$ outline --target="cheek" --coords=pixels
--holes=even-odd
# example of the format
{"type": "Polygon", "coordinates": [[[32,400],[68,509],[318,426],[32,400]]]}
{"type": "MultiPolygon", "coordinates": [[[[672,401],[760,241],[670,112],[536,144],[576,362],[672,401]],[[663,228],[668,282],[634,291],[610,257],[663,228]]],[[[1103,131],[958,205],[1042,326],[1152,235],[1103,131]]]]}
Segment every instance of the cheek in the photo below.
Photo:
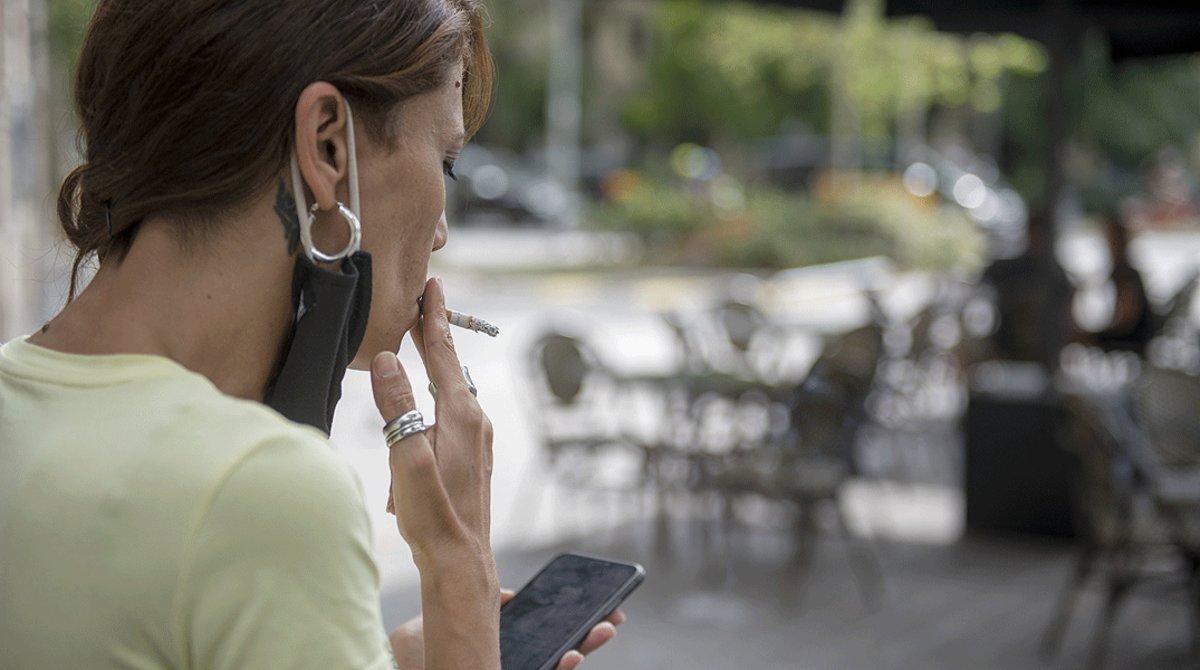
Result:
{"type": "MultiPolygon", "coordinates": [[[[417,314],[416,300],[422,291],[427,274],[427,266],[444,208],[445,186],[441,171],[407,161],[388,171],[388,177],[371,184],[363,183],[364,234],[363,249],[372,255],[373,294],[370,320],[363,344],[369,351],[359,353],[367,357],[362,364],[369,365],[369,356],[386,349],[397,350],[406,330],[414,324],[417,314]]],[[[440,162],[432,161],[439,169],[440,162]]]]}
{"type": "MultiPolygon", "coordinates": [[[[422,271],[437,237],[439,224],[442,219],[445,206],[445,183],[440,171],[423,170],[424,174],[420,180],[416,180],[407,197],[410,201],[410,217],[401,224],[407,228],[407,243],[403,251],[404,257],[422,262],[422,271]]],[[[405,199],[407,195],[400,193],[397,198],[405,199]]],[[[423,284],[424,273],[420,278],[423,284]]]]}
{"type": "Polygon", "coordinates": [[[415,235],[432,235],[433,228],[444,209],[446,192],[444,178],[440,169],[440,162],[433,158],[414,164],[410,163],[405,171],[404,187],[396,190],[395,199],[408,201],[411,220],[407,222],[412,228],[415,235]]]}
{"type": "Polygon", "coordinates": [[[390,177],[372,185],[374,210],[371,221],[364,222],[364,249],[371,252],[373,263],[372,273],[377,280],[374,289],[380,305],[386,303],[386,309],[397,315],[408,312],[408,305],[413,304],[425,285],[428,260],[437,235],[438,222],[445,208],[445,185],[441,173],[413,161],[398,162],[388,172],[390,177]]]}
{"type": "MultiPolygon", "coordinates": [[[[396,162],[388,172],[388,178],[371,185],[373,210],[370,221],[364,223],[364,248],[368,237],[371,243],[369,250],[382,262],[395,263],[403,261],[409,263],[427,258],[445,202],[445,186],[440,170],[430,169],[426,161],[409,161],[396,162]]],[[[387,268],[391,272],[403,268],[387,268]]],[[[364,185],[364,197],[368,194],[364,185]]]]}

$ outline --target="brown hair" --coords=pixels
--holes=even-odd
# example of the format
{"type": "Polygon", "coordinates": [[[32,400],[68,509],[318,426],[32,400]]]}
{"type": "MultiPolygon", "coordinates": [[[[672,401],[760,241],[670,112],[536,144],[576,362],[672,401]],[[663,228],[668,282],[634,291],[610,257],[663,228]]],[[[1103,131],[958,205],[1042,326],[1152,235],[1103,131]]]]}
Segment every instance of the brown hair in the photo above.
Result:
{"type": "Polygon", "coordinates": [[[101,260],[115,250],[119,262],[127,251],[140,221],[151,216],[168,216],[180,221],[179,240],[189,246],[209,232],[202,222],[245,203],[287,164],[294,131],[294,107],[302,90],[313,81],[329,81],[348,98],[372,141],[395,147],[393,116],[404,99],[443,86],[453,65],[464,63],[463,104],[468,136],[479,128],[490,102],[493,66],[482,32],[482,11],[477,0],[101,0],[93,16],[84,41],[75,80],[75,106],[81,122],[79,141],[86,160],[65,178],[59,193],[58,217],[68,240],[76,247],[68,300],[74,299],[80,266],[93,251],[101,260]]]}

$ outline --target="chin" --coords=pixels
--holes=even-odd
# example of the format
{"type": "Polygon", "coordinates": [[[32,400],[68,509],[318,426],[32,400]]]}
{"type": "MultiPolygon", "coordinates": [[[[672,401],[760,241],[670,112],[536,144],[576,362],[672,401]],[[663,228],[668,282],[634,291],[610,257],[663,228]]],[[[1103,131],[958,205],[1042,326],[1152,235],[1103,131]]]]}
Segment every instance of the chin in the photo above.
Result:
{"type": "MultiPolygon", "coordinates": [[[[372,312],[363,338],[355,357],[349,365],[350,370],[369,371],[371,362],[375,355],[383,351],[399,352],[404,338],[411,328],[416,325],[419,317],[419,307],[414,303],[405,318],[401,322],[380,324],[376,322],[376,306],[372,305],[372,312]]],[[[389,313],[396,314],[401,310],[394,310],[389,313]]]]}
{"type": "MultiPolygon", "coordinates": [[[[374,357],[382,351],[388,350],[388,346],[381,346],[381,338],[377,337],[372,337],[372,333],[368,330],[364,337],[354,358],[348,367],[353,370],[366,371],[370,371],[370,365],[374,357]]],[[[392,351],[398,351],[399,343],[389,349],[392,351]]]]}

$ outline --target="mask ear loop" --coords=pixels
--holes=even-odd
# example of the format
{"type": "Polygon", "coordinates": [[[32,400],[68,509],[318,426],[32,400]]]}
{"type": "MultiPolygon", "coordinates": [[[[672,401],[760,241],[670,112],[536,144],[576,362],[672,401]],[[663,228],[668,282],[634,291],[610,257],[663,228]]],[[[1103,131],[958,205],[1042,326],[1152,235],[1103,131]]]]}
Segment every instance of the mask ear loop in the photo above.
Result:
{"type": "Polygon", "coordinates": [[[296,210],[300,228],[300,239],[306,255],[310,260],[330,263],[338,261],[353,254],[359,250],[361,241],[360,203],[356,148],[353,118],[349,102],[344,100],[347,119],[348,157],[348,173],[351,205],[349,209],[341,202],[336,203],[337,212],[346,220],[350,230],[350,239],[343,249],[332,255],[326,254],[315,247],[312,237],[312,227],[319,204],[314,202],[310,209],[307,205],[304,194],[304,184],[300,173],[296,151],[292,152],[290,163],[292,185],[296,210]]]}

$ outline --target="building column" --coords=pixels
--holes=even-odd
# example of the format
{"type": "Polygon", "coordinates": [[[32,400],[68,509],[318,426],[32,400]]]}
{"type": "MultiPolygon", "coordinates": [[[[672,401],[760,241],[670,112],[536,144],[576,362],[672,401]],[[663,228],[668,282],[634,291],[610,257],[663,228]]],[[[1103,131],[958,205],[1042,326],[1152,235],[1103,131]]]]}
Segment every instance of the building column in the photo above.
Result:
{"type": "Polygon", "coordinates": [[[44,112],[47,91],[45,9],[43,0],[0,0],[0,340],[6,340],[33,329],[44,316],[43,286],[48,274],[50,236],[48,222],[48,121],[44,112]]]}

